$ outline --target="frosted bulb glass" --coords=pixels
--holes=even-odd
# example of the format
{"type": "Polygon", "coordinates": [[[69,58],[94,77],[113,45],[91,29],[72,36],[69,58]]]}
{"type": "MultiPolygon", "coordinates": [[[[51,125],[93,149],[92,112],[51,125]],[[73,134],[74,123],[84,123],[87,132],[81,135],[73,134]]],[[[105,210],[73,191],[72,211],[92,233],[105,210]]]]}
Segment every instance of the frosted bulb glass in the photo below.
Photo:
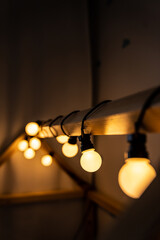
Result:
{"type": "Polygon", "coordinates": [[[45,138],[45,134],[44,131],[40,131],[38,135],[39,135],[40,138],[45,138]]]}
{"type": "Polygon", "coordinates": [[[26,151],[25,149],[24,156],[26,159],[30,159],[34,158],[35,154],[35,152],[32,148],[28,148],[26,151]]]}
{"type": "Polygon", "coordinates": [[[31,122],[27,124],[25,128],[26,133],[30,136],[34,136],[38,134],[36,133],[38,133],[40,129],[39,125],[35,122],[31,122]]]}
{"type": "Polygon", "coordinates": [[[29,144],[32,149],[37,150],[41,147],[41,142],[38,138],[34,137],[30,139],[29,144]]]}
{"type": "Polygon", "coordinates": [[[88,172],[94,172],[98,170],[101,166],[102,162],[102,158],[101,157],[95,150],[96,149],[88,149],[90,150],[85,150],[82,154],[80,161],[80,163],[83,169],[88,172]]]}
{"type": "Polygon", "coordinates": [[[78,148],[77,144],[75,144],[65,143],[62,147],[62,151],[65,156],[69,158],[74,157],[78,152],[78,148]]]}
{"type": "Polygon", "coordinates": [[[52,156],[50,155],[44,155],[41,159],[41,164],[44,166],[50,166],[52,163],[52,156]]]}
{"type": "Polygon", "coordinates": [[[150,165],[150,161],[148,159],[144,158],[130,158],[125,161],[126,162],[122,167],[119,172],[118,179],[119,184],[124,193],[129,196],[133,198],[139,198],[141,195],[153,180],[156,176],[156,172],[154,168],[150,165]]]}
{"type": "Polygon", "coordinates": [[[63,144],[67,142],[68,142],[69,137],[65,135],[60,135],[56,137],[56,139],[59,143],[63,144]]]}
{"type": "Polygon", "coordinates": [[[28,147],[28,141],[26,140],[22,140],[18,143],[18,147],[19,151],[25,151],[28,147]]]}

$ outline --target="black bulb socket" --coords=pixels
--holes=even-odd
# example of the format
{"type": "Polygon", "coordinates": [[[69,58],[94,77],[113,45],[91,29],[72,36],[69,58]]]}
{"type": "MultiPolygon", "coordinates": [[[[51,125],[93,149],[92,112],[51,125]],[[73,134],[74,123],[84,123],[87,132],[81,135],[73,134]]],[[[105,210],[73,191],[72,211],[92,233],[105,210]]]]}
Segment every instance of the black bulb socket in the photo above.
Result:
{"type": "Polygon", "coordinates": [[[25,133],[24,140],[28,140],[27,141],[29,140],[29,136],[26,134],[25,133]]]}
{"type": "Polygon", "coordinates": [[[73,145],[77,143],[77,136],[73,136],[69,137],[68,143],[73,145]]]}
{"type": "Polygon", "coordinates": [[[54,152],[49,152],[49,154],[52,158],[54,156],[54,152]]]}
{"type": "Polygon", "coordinates": [[[149,158],[148,151],[147,153],[146,146],[146,136],[145,134],[135,133],[137,134],[132,134],[128,135],[127,139],[130,144],[130,145],[127,158],[149,158]]]}
{"type": "Polygon", "coordinates": [[[42,121],[38,120],[36,122],[40,127],[42,125],[42,121]]]}
{"type": "Polygon", "coordinates": [[[79,139],[81,142],[81,152],[82,152],[89,149],[93,149],[94,147],[94,146],[91,141],[90,138],[90,134],[84,134],[84,135],[79,137],[79,139]]]}

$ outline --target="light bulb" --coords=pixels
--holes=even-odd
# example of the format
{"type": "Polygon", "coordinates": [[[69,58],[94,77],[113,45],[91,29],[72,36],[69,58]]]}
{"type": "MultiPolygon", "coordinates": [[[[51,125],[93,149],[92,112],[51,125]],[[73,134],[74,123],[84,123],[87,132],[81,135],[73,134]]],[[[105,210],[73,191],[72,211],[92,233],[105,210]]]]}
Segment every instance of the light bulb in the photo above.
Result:
{"type": "Polygon", "coordinates": [[[38,123],[34,122],[31,122],[27,124],[25,128],[26,133],[30,136],[34,136],[37,135],[38,131],[39,133],[40,128],[38,123]]]}
{"type": "Polygon", "coordinates": [[[100,155],[96,152],[94,148],[90,149],[89,149],[82,152],[82,157],[81,155],[80,163],[83,169],[88,172],[94,172],[98,170],[101,166],[102,162],[102,159],[100,155]]]}
{"type": "Polygon", "coordinates": [[[69,158],[74,157],[78,152],[78,148],[77,144],[75,144],[65,143],[62,147],[62,151],[65,156],[69,158]]]}
{"type": "Polygon", "coordinates": [[[25,151],[28,147],[28,141],[26,140],[22,140],[18,143],[18,147],[19,151],[25,151]]]}
{"type": "Polygon", "coordinates": [[[32,148],[28,148],[26,151],[25,149],[24,156],[26,159],[30,159],[34,158],[35,154],[35,152],[32,148]]]}
{"type": "Polygon", "coordinates": [[[124,161],[126,162],[122,167],[119,172],[118,179],[119,184],[124,193],[129,196],[133,198],[139,198],[141,195],[153,180],[156,176],[156,172],[155,169],[151,166],[150,161],[149,159],[145,158],[128,158],[128,159],[124,161]]]}
{"type": "Polygon", "coordinates": [[[63,144],[67,142],[68,142],[69,137],[66,135],[60,135],[56,137],[56,139],[59,143],[63,144]]]}
{"type": "Polygon", "coordinates": [[[41,147],[41,143],[40,139],[39,139],[35,137],[34,137],[30,139],[29,144],[32,149],[37,150],[41,147]]]}
{"type": "Polygon", "coordinates": [[[41,164],[44,166],[50,166],[52,163],[52,156],[50,155],[44,155],[41,159],[41,164]]]}

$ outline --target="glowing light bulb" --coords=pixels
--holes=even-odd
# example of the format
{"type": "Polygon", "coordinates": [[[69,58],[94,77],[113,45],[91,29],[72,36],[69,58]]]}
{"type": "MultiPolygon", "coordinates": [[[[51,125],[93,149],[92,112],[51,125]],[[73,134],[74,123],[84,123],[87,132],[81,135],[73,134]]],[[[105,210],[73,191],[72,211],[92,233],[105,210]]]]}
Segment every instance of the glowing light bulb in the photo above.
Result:
{"type": "Polygon", "coordinates": [[[35,154],[35,152],[32,148],[28,148],[26,151],[25,149],[24,156],[26,159],[30,159],[34,158],[35,154]]]}
{"type": "Polygon", "coordinates": [[[30,136],[34,136],[37,135],[38,131],[39,133],[40,128],[38,124],[39,123],[33,122],[31,122],[27,124],[25,128],[26,133],[30,136]]]}
{"type": "Polygon", "coordinates": [[[25,151],[28,147],[28,141],[26,140],[22,140],[18,143],[18,147],[19,151],[25,151]]]}
{"type": "Polygon", "coordinates": [[[41,143],[40,139],[39,139],[35,137],[34,137],[30,139],[29,144],[32,149],[37,150],[41,147],[41,143]]]}
{"type": "Polygon", "coordinates": [[[44,155],[41,159],[41,164],[44,166],[50,166],[52,163],[52,156],[50,155],[44,155]]]}
{"type": "Polygon", "coordinates": [[[60,135],[56,137],[56,139],[59,143],[63,144],[67,142],[68,142],[69,137],[65,135],[60,135]]]}
{"type": "Polygon", "coordinates": [[[118,179],[119,184],[124,193],[129,196],[133,198],[139,198],[141,195],[153,180],[156,176],[156,172],[154,168],[151,166],[150,161],[149,159],[145,158],[129,158],[124,162],[126,162],[122,167],[119,172],[118,179]]]}
{"type": "Polygon", "coordinates": [[[78,148],[77,144],[75,144],[65,143],[62,147],[62,151],[65,156],[69,158],[74,157],[78,152],[78,148]]]}
{"type": "Polygon", "coordinates": [[[101,166],[102,162],[102,158],[101,157],[95,150],[95,149],[91,148],[93,149],[89,149],[82,152],[82,157],[81,155],[80,163],[83,169],[88,172],[94,172],[98,170],[101,166]]]}

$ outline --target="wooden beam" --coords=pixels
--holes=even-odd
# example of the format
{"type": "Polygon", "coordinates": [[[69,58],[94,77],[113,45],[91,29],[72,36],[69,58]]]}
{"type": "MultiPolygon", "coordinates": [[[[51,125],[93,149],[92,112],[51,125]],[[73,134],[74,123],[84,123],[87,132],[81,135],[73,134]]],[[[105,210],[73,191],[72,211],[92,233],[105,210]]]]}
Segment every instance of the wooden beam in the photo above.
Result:
{"type": "Polygon", "coordinates": [[[110,215],[114,216],[118,216],[120,214],[124,211],[124,206],[118,202],[105,195],[100,193],[96,191],[89,191],[87,196],[88,196],[89,199],[95,203],[99,205],[98,206],[102,208],[107,211],[110,215]]]}
{"type": "MultiPolygon", "coordinates": [[[[143,105],[146,100],[156,88],[153,88],[148,90],[117,100],[107,103],[103,105],[91,114],[85,122],[85,133],[91,133],[94,135],[113,135],[130,134],[134,132],[134,125],[138,117],[143,105]]],[[[146,112],[141,130],[141,131],[146,132],[160,132],[160,125],[159,121],[160,117],[160,94],[154,100],[150,108],[146,112]]],[[[65,131],[70,135],[77,136],[81,135],[81,122],[84,116],[89,110],[89,109],[74,114],[65,121],[64,126],[65,131]]],[[[58,135],[63,134],[61,130],[60,124],[60,120],[55,123],[55,124],[51,129],[53,134],[51,132],[48,126],[43,126],[39,137],[53,137],[53,135],[58,135]]]]}
{"type": "Polygon", "coordinates": [[[84,191],[81,189],[77,189],[79,190],[58,190],[43,192],[30,193],[16,194],[6,194],[0,195],[0,206],[4,205],[23,204],[44,202],[59,200],[74,199],[76,199],[83,198],[84,194],[84,191]]]}

